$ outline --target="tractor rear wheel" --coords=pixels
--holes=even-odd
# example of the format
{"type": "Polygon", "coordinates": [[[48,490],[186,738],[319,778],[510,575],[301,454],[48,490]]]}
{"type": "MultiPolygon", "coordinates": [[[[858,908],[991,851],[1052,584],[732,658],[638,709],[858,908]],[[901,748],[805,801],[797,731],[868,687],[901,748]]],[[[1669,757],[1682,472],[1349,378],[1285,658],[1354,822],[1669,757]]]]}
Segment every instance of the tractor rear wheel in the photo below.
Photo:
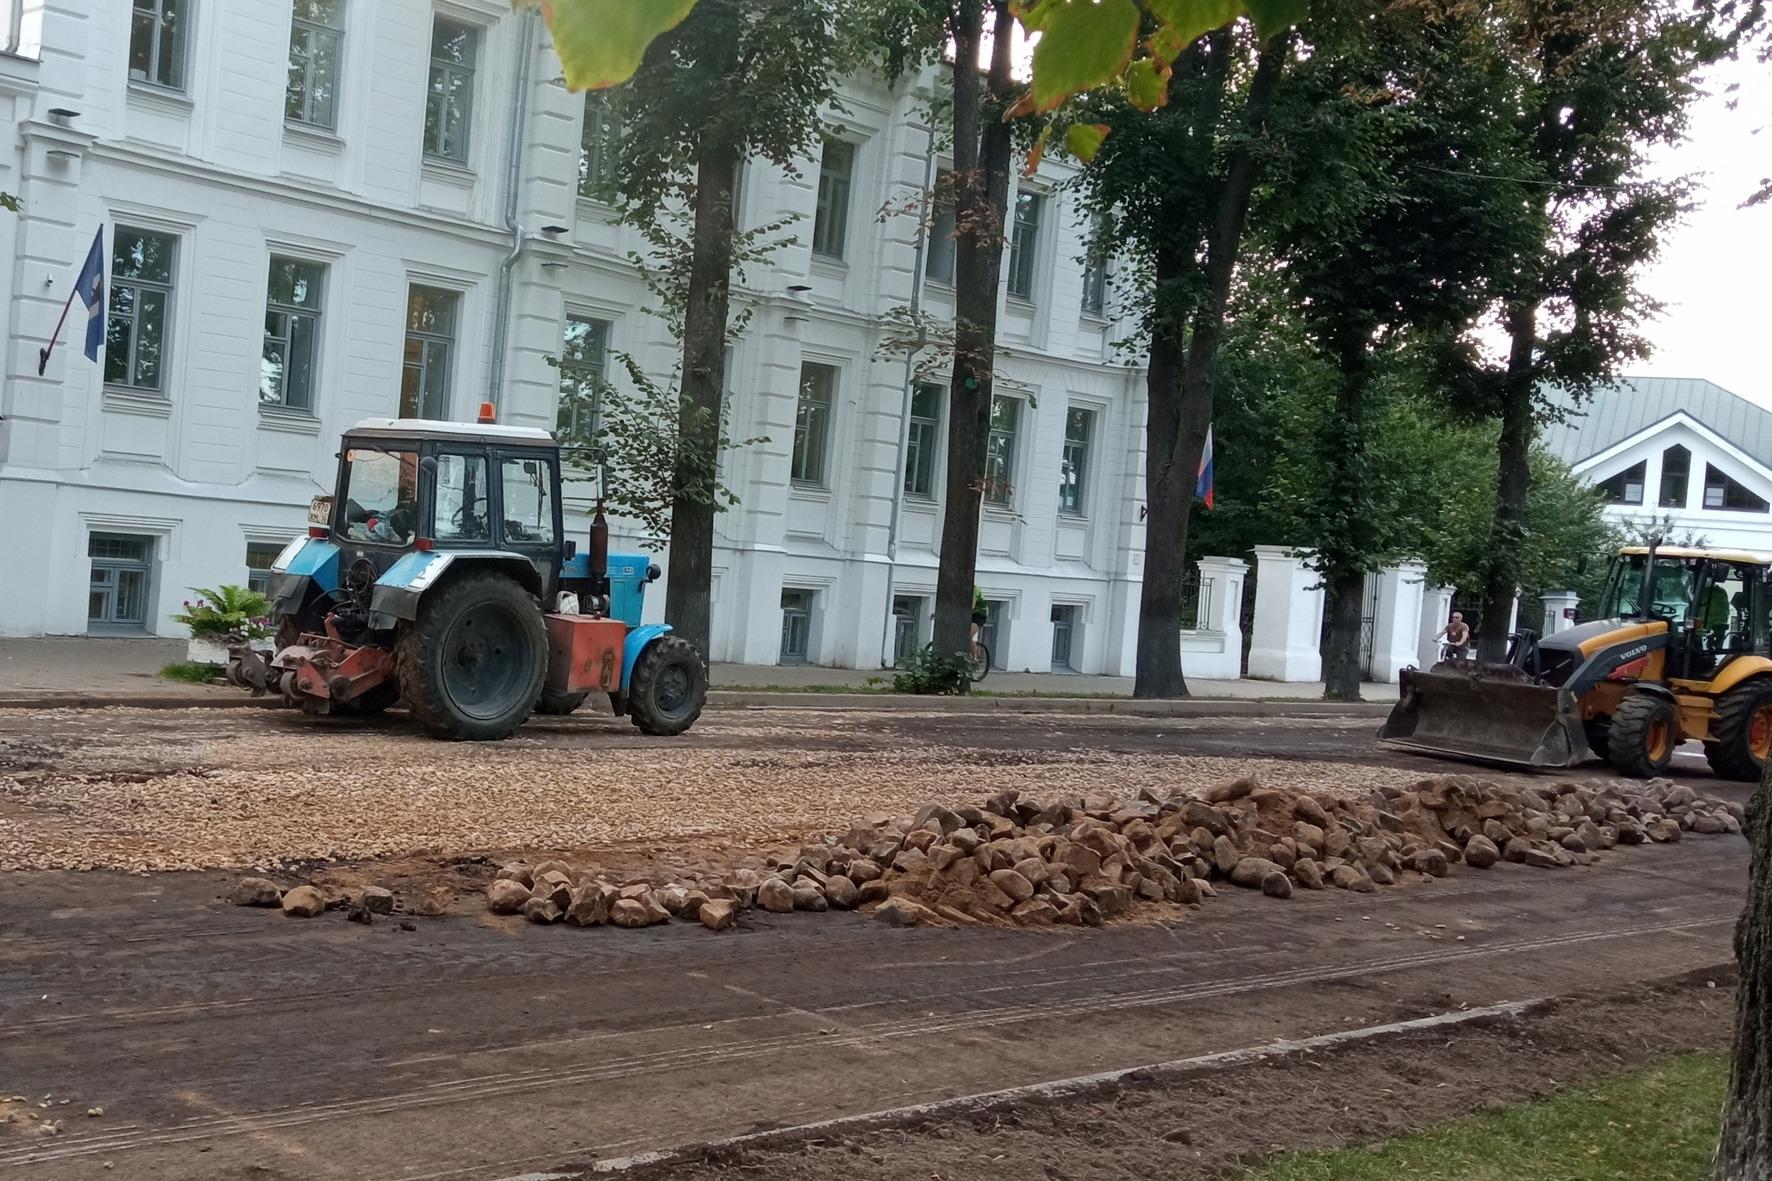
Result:
{"type": "Polygon", "coordinates": [[[1660,775],[1670,764],[1679,740],[1676,712],[1672,702],[1658,696],[1639,692],[1625,697],[1612,717],[1607,743],[1609,760],[1618,771],[1630,777],[1647,779],[1660,775]]]}
{"type": "Polygon", "coordinates": [[[512,579],[486,570],[466,573],[427,595],[414,622],[402,629],[397,648],[399,696],[420,724],[439,737],[474,740],[500,740],[512,734],[534,710],[545,677],[548,651],[543,616],[532,597],[512,579]]]}
{"type": "Polygon", "coordinates": [[[1704,747],[1707,760],[1713,771],[1722,778],[1757,782],[1772,748],[1772,679],[1762,678],[1738,686],[1724,693],[1714,704],[1709,738],[1704,747]]]}
{"type": "Polygon", "coordinates": [[[590,695],[589,691],[566,693],[544,689],[537,703],[535,712],[545,715],[556,716],[570,715],[577,710],[590,695]]]}
{"type": "Polygon", "coordinates": [[[686,639],[673,634],[665,634],[648,645],[636,661],[630,680],[626,707],[634,724],[645,734],[660,736],[673,736],[685,732],[701,714],[707,694],[707,668],[695,646],[686,639]]]}

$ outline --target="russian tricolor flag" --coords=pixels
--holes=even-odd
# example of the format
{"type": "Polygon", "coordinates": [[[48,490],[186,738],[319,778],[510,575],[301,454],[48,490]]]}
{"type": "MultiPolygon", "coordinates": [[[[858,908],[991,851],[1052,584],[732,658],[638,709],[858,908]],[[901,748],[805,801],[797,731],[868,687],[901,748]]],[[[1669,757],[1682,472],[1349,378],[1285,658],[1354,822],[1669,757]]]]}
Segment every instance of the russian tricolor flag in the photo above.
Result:
{"type": "Polygon", "coordinates": [[[1202,500],[1209,511],[1214,507],[1214,458],[1213,431],[1209,424],[1197,473],[1196,496],[1202,500]]]}

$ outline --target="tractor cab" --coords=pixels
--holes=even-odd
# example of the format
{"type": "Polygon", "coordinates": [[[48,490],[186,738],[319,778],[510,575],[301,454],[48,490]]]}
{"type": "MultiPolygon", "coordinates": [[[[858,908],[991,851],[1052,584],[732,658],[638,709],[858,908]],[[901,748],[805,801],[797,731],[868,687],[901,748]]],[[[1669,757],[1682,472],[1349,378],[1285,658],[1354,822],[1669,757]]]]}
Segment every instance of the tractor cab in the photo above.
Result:
{"type": "Polygon", "coordinates": [[[1666,667],[1669,678],[1706,682],[1739,656],[1767,655],[1772,643],[1772,586],[1768,586],[1768,557],[1759,554],[1673,547],[1626,547],[1612,565],[1596,618],[1607,620],[1640,620],[1666,623],[1669,630],[1666,667]]]}

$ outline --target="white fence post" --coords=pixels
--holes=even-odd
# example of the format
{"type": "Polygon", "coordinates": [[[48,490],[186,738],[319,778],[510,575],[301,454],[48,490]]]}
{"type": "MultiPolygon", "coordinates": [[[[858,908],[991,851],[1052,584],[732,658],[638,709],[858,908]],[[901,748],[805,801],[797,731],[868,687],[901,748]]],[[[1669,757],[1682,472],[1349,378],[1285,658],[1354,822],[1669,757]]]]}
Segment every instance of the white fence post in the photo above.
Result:
{"type": "Polygon", "coordinates": [[[1242,650],[1241,605],[1248,564],[1232,557],[1208,556],[1198,560],[1200,596],[1196,614],[1196,629],[1182,634],[1183,669],[1187,675],[1206,679],[1236,679],[1241,676],[1242,650]]]}
{"type": "Polygon", "coordinates": [[[1255,616],[1248,674],[1251,678],[1289,682],[1309,682],[1321,679],[1321,632],[1325,594],[1320,574],[1306,565],[1314,555],[1282,546],[1254,546],[1258,565],[1255,616]]]}
{"type": "Polygon", "coordinates": [[[1566,590],[1552,592],[1542,595],[1544,609],[1541,634],[1547,636],[1574,626],[1576,613],[1580,601],[1578,593],[1566,590]]]}
{"type": "Polygon", "coordinates": [[[1435,638],[1445,627],[1449,619],[1455,588],[1448,586],[1425,588],[1415,663],[1420,669],[1431,669],[1439,660],[1440,642],[1435,638]]]}
{"type": "Polygon", "coordinates": [[[1373,681],[1383,683],[1398,683],[1400,670],[1415,663],[1422,617],[1426,568],[1424,564],[1410,562],[1384,568],[1379,575],[1379,591],[1374,623],[1374,643],[1370,674],[1373,681]]]}

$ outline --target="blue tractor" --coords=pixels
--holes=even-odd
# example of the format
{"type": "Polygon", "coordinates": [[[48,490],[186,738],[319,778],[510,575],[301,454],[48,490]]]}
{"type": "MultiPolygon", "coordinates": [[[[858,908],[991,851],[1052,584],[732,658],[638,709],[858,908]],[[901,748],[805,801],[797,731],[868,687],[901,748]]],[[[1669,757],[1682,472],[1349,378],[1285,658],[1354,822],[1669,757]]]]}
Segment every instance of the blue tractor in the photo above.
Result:
{"type": "Polygon", "coordinates": [[[307,536],[291,542],[273,565],[269,593],[277,629],[270,657],[239,646],[231,651],[229,679],[254,693],[278,692],[310,712],[371,714],[399,703],[430,733],[453,739],[498,740],[512,734],[532,713],[567,714],[600,691],[645,734],[676,735],[690,728],[705,706],[708,673],[702,653],[666,625],[640,623],[644,590],[660,573],[644,556],[608,554],[608,528],[599,504],[585,552],[564,537],[559,448],[547,431],[491,424],[406,419],[368,419],[344,434],[335,495],[315,497],[307,536]]]}

